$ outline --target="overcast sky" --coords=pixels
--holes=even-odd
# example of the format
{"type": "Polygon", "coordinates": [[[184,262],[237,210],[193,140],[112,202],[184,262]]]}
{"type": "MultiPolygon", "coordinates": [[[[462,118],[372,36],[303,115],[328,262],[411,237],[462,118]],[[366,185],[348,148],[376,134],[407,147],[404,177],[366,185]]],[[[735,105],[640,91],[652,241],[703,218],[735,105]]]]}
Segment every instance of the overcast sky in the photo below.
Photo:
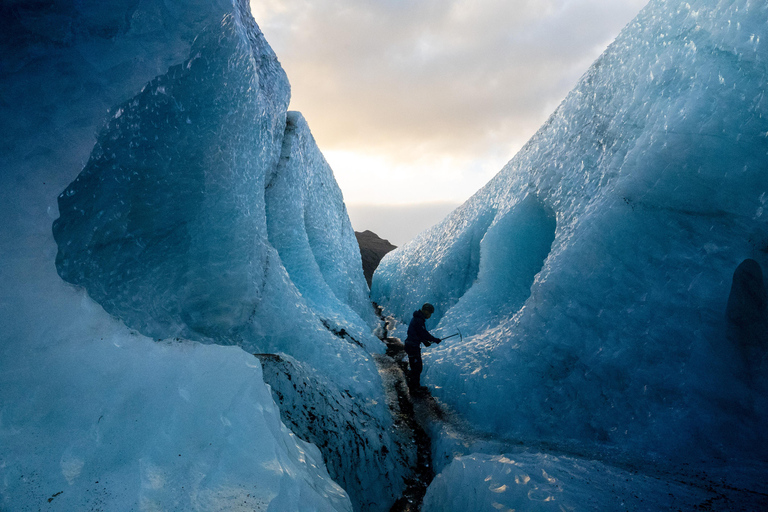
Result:
{"type": "Polygon", "coordinates": [[[542,124],[596,58],[648,0],[251,0],[253,14],[287,73],[292,87],[291,109],[302,111],[344,194],[355,229],[366,229],[356,211],[363,211],[363,205],[379,205],[379,213],[398,205],[398,216],[412,207],[423,208],[423,203],[441,203],[444,210],[467,199],[503,167],[542,124]]]}

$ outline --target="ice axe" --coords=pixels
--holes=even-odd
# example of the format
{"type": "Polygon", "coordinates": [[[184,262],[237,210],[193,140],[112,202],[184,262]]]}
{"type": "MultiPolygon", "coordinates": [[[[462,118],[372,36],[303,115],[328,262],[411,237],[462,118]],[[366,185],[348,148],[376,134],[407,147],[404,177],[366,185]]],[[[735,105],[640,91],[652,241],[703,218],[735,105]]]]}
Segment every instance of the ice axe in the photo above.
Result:
{"type": "Polygon", "coordinates": [[[441,341],[457,336],[461,337],[460,338],[460,341],[463,341],[463,337],[460,331],[457,328],[457,333],[450,335],[446,337],[440,338],[440,342],[441,341]]]}

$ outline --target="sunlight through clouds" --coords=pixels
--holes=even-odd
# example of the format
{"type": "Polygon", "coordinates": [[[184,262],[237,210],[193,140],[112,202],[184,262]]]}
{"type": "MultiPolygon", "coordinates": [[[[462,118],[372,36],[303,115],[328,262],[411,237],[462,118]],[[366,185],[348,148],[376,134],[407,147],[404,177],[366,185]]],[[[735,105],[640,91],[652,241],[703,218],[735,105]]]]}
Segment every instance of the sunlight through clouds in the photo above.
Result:
{"type": "Polygon", "coordinates": [[[644,5],[646,0],[439,0],[364,2],[345,0],[251,0],[252,12],[289,76],[292,87],[291,109],[303,112],[320,147],[333,168],[348,203],[397,204],[442,201],[463,202],[497,172],[538,129],[601,52],[644,5]]]}
{"type": "Polygon", "coordinates": [[[327,150],[324,155],[334,171],[337,180],[346,184],[344,195],[347,203],[386,204],[399,205],[430,202],[439,199],[459,203],[465,200],[467,191],[476,191],[498,172],[499,166],[475,167],[478,161],[445,154],[427,154],[413,160],[400,160],[397,154],[393,156],[361,151],[345,151],[327,150]]]}

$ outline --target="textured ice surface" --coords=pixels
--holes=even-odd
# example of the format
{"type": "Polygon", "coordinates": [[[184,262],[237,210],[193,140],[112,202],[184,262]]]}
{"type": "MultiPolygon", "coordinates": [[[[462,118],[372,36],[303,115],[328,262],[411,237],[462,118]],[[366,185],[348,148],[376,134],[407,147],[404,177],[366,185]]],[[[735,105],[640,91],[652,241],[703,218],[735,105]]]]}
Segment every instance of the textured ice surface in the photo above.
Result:
{"type": "Polygon", "coordinates": [[[75,305],[56,309],[56,314],[73,314],[71,322],[36,332],[55,347],[44,347],[33,339],[24,339],[35,348],[5,347],[2,360],[14,363],[0,372],[2,411],[0,426],[0,509],[9,511],[140,510],[198,511],[217,510],[299,510],[352,511],[347,494],[328,477],[319,449],[298,439],[282,423],[256,359],[238,348],[183,341],[156,342],[124,327],[88,299],[66,289],[57,298],[71,300],[75,305]]]}
{"type": "Polygon", "coordinates": [[[382,342],[371,335],[371,331],[378,321],[371,306],[366,283],[360,278],[362,265],[359,248],[344,204],[342,195],[331,170],[317,146],[303,117],[297,112],[289,112],[280,161],[276,172],[266,184],[266,206],[269,241],[277,250],[282,262],[302,296],[319,316],[335,331],[345,328],[370,351],[381,352],[382,342]],[[365,320],[356,325],[350,319],[365,320]]]}
{"type": "Polygon", "coordinates": [[[300,115],[292,114],[293,123],[286,129],[289,83],[275,56],[248,14],[237,9],[203,31],[195,40],[187,59],[145,85],[138,94],[113,108],[84,169],[59,197],[60,216],[52,226],[58,249],[56,267],[63,279],[81,286],[109,312],[146,335],[159,338],[178,336],[224,344],[237,344],[252,352],[285,352],[310,363],[353,392],[377,393],[377,370],[363,348],[375,350],[383,345],[370,334],[374,316],[361,270],[361,260],[337,184],[300,115]],[[330,330],[353,332],[357,344],[337,338],[330,330]]]}
{"type": "Polygon", "coordinates": [[[605,446],[638,456],[661,454],[676,461],[741,456],[756,461],[768,455],[765,439],[768,365],[765,346],[746,362],[748,350],[728,339],[725,312],[734,269],[747,257],[768,265],[765,204],[768,199],[768,97],[768,6],[763,1],[651,2],[603,54],[529,143],[480,191],[439,224],[384,259],[373,279],[372,297],[404,322],[422,301],[435,303],[437,313],[427,326],[446,336],[459,327],[465,340],[452,339],[425,351],[425,382],[436,387],[433,392],[479,427],[498,436],[565,443],[599,454],[605,446]]]}
{"type": "Polygon", "coordinates": [[[710,498],[716,496],[690,482],[680,482],[661,475],[657,477],[638,474],[632,470],[610,467],[596,461],[529,453],[500,455],[473,454],[455,459],[446,470],[437,476],[427,491],[422,508],[423,512],[459,512],[475,510],[558,512],[576,510],[692,510],[696,507],[706,507],[710,498]]]}
{"type": "Polygon", "coordinates": [[[308,158],[302,179],[309,185],[322,180],[331,190],[327,212],[318,207],[319,197],[302,203],[312,218],[305,223],[267,225],[265,187],[277,173],[284,146],[289,89],[285,75],[252,19],[246,2],[149,1],[79,2],[65,0],[51,4],[3,1],[0,42],[0,213],[4,223],[0,236],[0,508],[4,510],[129,510],[152,509],[175,510],[352,510],[348,496],[329,478],[318,450],[293,436],[282,424],[256,359],[233,344],[252,352],[286,352],[325,378],[332,390],[372,400],[367,410],[386,430],[390,422],[377,370],[366,348],[376,347],[366,327],[371,322],[359,254],[348,260],[354,237],[327,165],[321,166],[306,126],[300,136],[308,158]],[[333,295],[303,298],[301,275],[292,275],[268,237],[282,229],[310,232],[312,254],[333,295]],[[324,246],[312,239],[318,228],[335,219],[324,246]],[[346,305],[330,316],[325,301],[346,305]],[[343,261],[333,268],[326,263],[336,256],[343,261]]]}
{"type": "Polygon", "coordinates": [[[243,22],[228,14],[218,26],[212,26],[195,39],[188,59],[147,84],[139,94],[116,107],[106,128],[101,132],[86,167],[59,197],[60,218],[52,226],[59,248],[56,267],[64,280],[83,286],[109,312],[150,336],[162,337],[172,334],[207,336],[216,339],[235,336],[250,317],[260,300],[270,255],[265,239],[264,180],[277,164],[285,126],[285,112],[290,96],[288,80],[260,33],[254,44],[244,32],[243,22]]]}

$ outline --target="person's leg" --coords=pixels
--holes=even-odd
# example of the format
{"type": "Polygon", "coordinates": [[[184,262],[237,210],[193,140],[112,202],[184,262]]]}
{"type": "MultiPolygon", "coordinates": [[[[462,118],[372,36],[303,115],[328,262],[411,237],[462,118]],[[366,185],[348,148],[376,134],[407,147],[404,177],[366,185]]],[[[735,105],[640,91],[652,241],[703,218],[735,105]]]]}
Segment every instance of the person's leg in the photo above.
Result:
{"type": "Polygon", "coordinates": [[[420,354],[409,355],[409,387],[415,389],[420,387],[420,374],[422,373],[423,367],[422,359],[420,354]]]}

